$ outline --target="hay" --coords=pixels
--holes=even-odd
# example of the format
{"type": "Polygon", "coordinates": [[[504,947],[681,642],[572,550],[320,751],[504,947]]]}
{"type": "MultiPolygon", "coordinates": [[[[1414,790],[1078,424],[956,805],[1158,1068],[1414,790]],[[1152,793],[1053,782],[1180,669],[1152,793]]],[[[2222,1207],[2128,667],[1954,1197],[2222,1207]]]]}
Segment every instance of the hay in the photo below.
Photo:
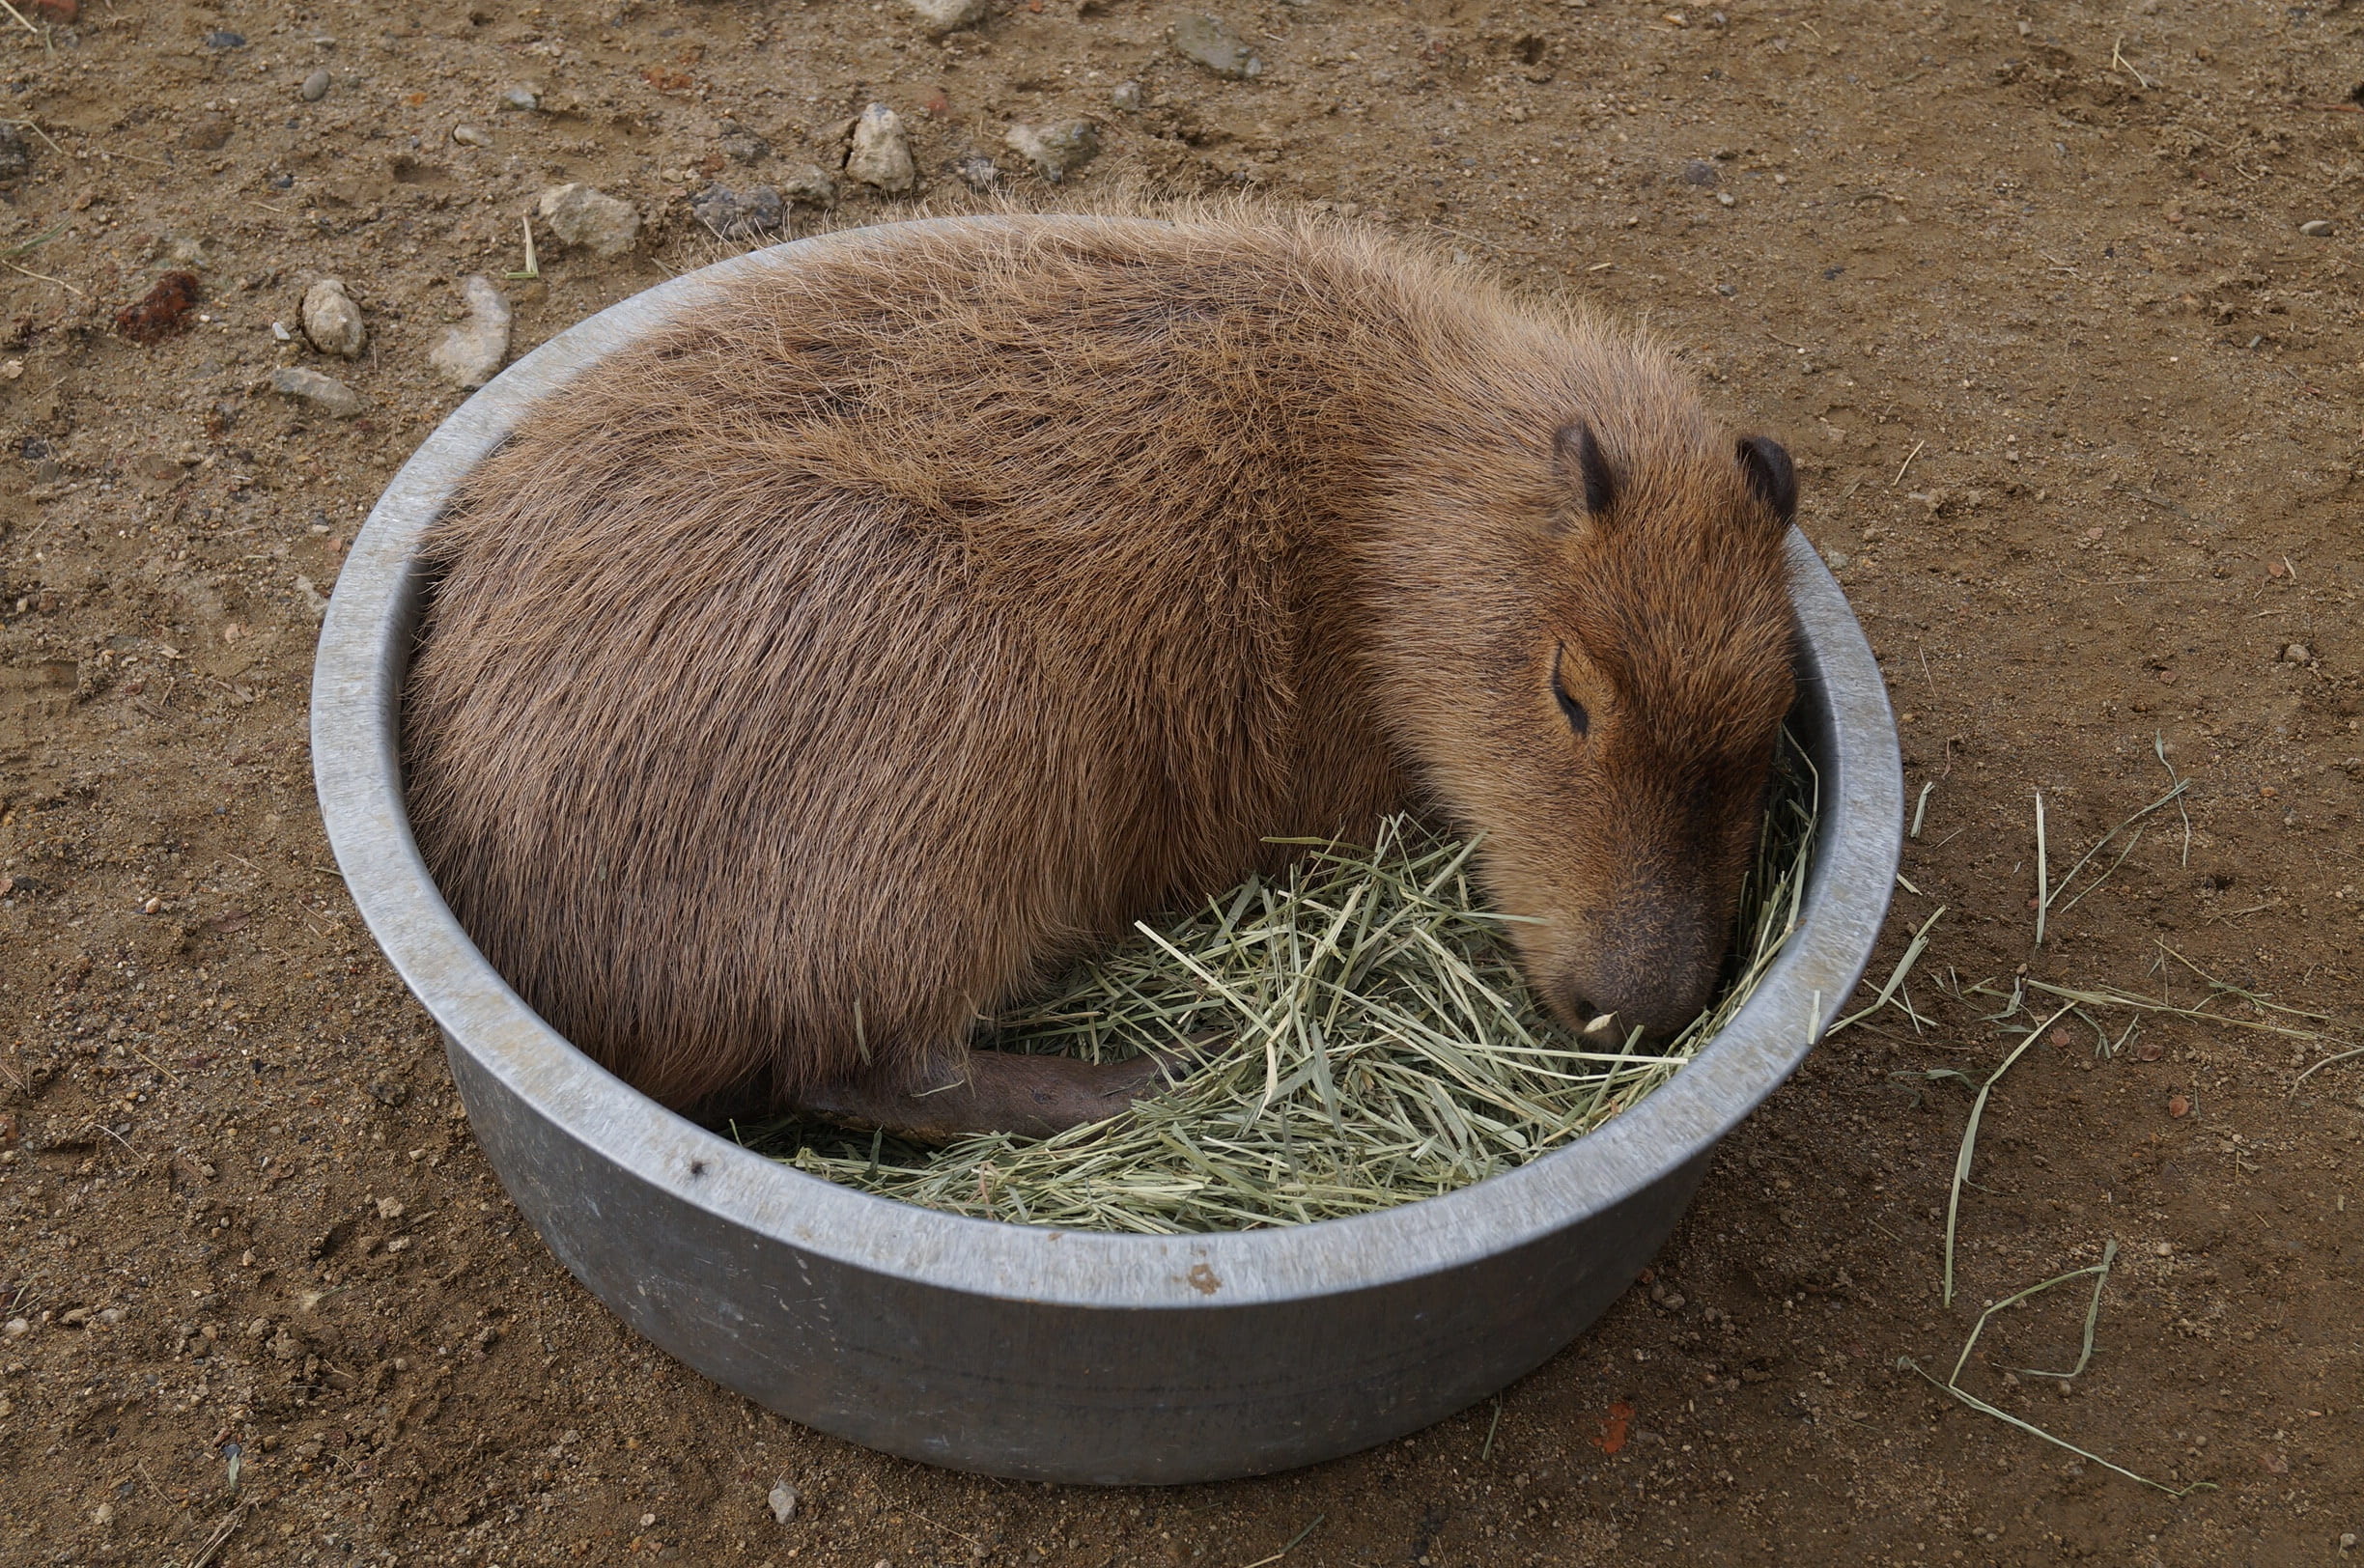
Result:
{"type": "Polygon", "coordinates": [[[1112,1120],[1040,1140],[986,1135],[932,1150],[799,1122],[733,1132],[800,1169],[875,1193],[956,1214],[1058,1227],[1165,1234],[1282,1225],[1365,1213],[1446,1192],[1526,1162],[1598,1127],[1671,1077],[1741,1007],[1796,927],[1812,851],[1817,794],[1810,764],[1786,737],[1779,783],[1745,888],[1731,977],[1715,1003],[1667,1047],[1644,1051],[1637,1032],[1573,1034],[1546,1019],[1501,939],[1507,918],[1478,908],[1468,871],[1475,843],[1440,835],[1402,816],[1386,820],[1369,849],[1314,841],[1277,882],[1253,878],[1192,914],[1139,927],[1140,937],[1077,967],[1053,993],[994,1020],[975,1043],[1005,1050],[1064,1051],[1096,1061],[1178,1050],[1194,1063],[1168,1089],[1112,1120]]]}

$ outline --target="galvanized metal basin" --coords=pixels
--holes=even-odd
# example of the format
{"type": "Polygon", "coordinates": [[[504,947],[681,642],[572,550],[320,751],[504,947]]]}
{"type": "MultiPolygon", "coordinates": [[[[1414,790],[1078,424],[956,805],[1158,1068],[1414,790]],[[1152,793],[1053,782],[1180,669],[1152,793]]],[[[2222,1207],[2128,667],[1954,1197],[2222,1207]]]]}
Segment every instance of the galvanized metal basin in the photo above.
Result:
{"type": "Polygon", "coordinates": [[[529,406],[623,344],[733,277],[945,223],[1078,223],[1140,220],[992,218],[885,226],[785,244],[678,278],[590,318],[523,358],[455,411],[399,472],[355,541],[327,613],[317,658],[312,713],[316,779],[328,836],[361,915],[404,979],[439,1023],[470,1125],[512,1196],[569,1270],[638,1331],[712,1378],[808,1425],[916,1460],[1002,1475],[1091,1483],[1175,1483],[1262,1472],[1340,1455],[1415,1430],[1480,1400],[1549,1358],[1590,1324],[1660,1246],[1689,1201],[1717,1140],[1791,1073],[1860,977],[1885,912],[1900,846],[1901,776],[1891,713],[1872,657],[1836,584],[1799,534],[1789,540],[1794,600],[1805,638],[1799,723],[1821,775],[1825,813],[1802,927],[1752,1000],[1692,1064],[1632,1109],[1569,1148],[1458,1192],[1376,1215],[1284,1229],[1168,1239],[1053,1231],[953,1217],[880,1199],[774,1164],[661,1107],[590,1061],[532,1012],[487,963],[453,917],[421,861],[407,821],[396,715],[422,594],[416,544],[463,476],[506,436],[529,406]]]}

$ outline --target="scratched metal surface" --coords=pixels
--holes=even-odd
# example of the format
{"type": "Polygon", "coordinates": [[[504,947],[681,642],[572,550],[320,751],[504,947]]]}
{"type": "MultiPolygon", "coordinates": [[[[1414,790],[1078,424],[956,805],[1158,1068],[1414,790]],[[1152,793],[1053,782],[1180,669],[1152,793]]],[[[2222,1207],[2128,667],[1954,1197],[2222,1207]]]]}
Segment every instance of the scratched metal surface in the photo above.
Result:
{"type": "Polygon", "coordinates": [[[1119,222],[996,217],[885,226],[776,246],[678,278],[590,318],[521,360],[454,412],[397,474],[353,545],[325,619],[316,663],[312,716],[316,780],[329,840],[362,917],[406,982],[438,1022],[471,1127],[508,1190],[560,1261],[638,1331],[707,1375],[791,1417],[866,1445],[955,1468],[1030,1478],[1118,1484],[1209,1480],[1310,1463],[1389,1440],[1471,1405],[1540,1363],[1590,1325],[1659,1247],[1692,1197],[1715,1141],[1792,1073],[1861,975],[1885,912],[1901,844],[1902,783],[1892,715],[1876,663],[1838,588],[1801,534],[1789,538],[1793,594],[1805,642],[1799,720],[1821,773],[1826,808],[1802,929],[1736,1020],[1672,1081],[1577,1145],[1458,1192],[1372,1216],[1260,1232],[1168,1238],[1054,1231],[957,1218],[876,1198],[776,1165],[660,1107],[590,1061],[536,1016],[488,965],[451,915],[422,864],[406,817],[395,719],[420,602],[416,542],[457,484],[536,400],[732,275],[940,224],[1119,222]]]}

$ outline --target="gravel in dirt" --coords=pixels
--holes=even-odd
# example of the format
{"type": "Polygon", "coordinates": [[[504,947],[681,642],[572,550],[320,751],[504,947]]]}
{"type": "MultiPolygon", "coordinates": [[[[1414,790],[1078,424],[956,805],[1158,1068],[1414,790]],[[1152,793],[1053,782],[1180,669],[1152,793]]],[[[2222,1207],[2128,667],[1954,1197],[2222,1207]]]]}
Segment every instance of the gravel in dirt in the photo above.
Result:
{"type": "Polygon", "coordinates": [[[1178,7],[1119,0],[999,0],[941,37],[911,9],[780,4],[103,6],[17,0],[0,151],[0,1561],[32,1563],[602,1563],[1236,1568],[1282,1551],[1287,1564],[2331,1564],[2363,1533],[2363,1066],[2311,1034],[2359,1043],[2364,751],[2357,528],[2364,350],[2355,7],[1945,3],[1242,5],[1223,14],[1262,73],[1232,80],[1173,51],[1178,7]],[[1492,1400],[1412,1439],[1300,1473],[1177,1491],[1099,1492],[977,1480],[867,1453],[759,1411],[640,1342],[573,1282],[496,1189],[458,1111],[435,1032],[360,931],[320,836],[306,757],[305,690],[320,606],[371,499],[461,394],[428,364],[471,277],[525,272],[521,219],[534,217],[541,276],[506,282],[520,350],[637,291],[742,248],[697,222],[690,200],[740,164],[726,122],[769,145],[789,235],[933,211],[1088,202],[1102,189],[1258,194],[1430,239],[1516,286],[1648,324],[1737,428],[1778,434],[1798,461],[1804,529],[1836,567],[1889,677],[1921,823],[1874,975],[1945,906],[1897,1007],[1836,1038],[1723,1145],[1654,1271],[1576,1344],[1492,1400]],[[2031,1048],[1990,1096],[1961,1206],[1955,1304],[1937,1296],[1946,1206],[1971,1094],[2017,1042],[1986,1018],[2034,982],[2204,1000],[2219,1022],[2158,1013],[2031,1048]],[[2117,1241],[2089,1366],[2068,1383],[2087,1320],[2081,1281],[1996,1316],[1962,1375],[1981,1400],[2187,1495],[2154,1492],[1953,1400],[1898,1361],[1949,1368],[1984,1304],[2097,1259],[2117,1241]],[[953,170],[1001,150],[1008,126],[1097,117],[1098,159],[1055,188],[1012,157],[988,200],[953,170]],[[2190,789],[2107,848],[2035,947],[2033,794],[2045,797],[2052,875],[2172,784],[2190,789]],[[368,302],[368,342],[348,361],[287,330],[325,275],[368,302]],[[877,101],[901,123],[912,201],[847,171],[849,125],[877,101]],[[536,198],[559,184],[612,199],[600,245],[557,234],[536,198]],[[340,420],[273,390],[292,370],[341,378],[367,406],[340,420]],[[806,198],[775,164],[843,189],[806,198]]]}

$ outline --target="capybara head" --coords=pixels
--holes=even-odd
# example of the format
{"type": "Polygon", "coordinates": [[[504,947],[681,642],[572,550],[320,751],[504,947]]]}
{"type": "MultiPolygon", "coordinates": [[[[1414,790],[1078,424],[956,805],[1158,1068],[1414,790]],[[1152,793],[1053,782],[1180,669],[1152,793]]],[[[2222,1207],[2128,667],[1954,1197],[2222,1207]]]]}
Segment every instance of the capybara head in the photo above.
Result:
{"type": "Polygon", "coordinates": [[[1783,543],[1796,505],[1795,474],[1786,450],[1765,437],[1733,438],[1680,403],[1606,430],[1574,420],[1554,431],[1534,460],[1550,473],[1509,524],[1515,571],[1492,584],[1502,597],[1468,616],[1472,655],[1458,711],[1430,712],[1423,725],[1437,782],[1451,806],[1483,833],[1478,864],[1531,981],[1557,1015],[1578,1026],[1614,1013],[1616,1038],[1637,1025],[1659,1040],[1679,1030],[1708,1003],[1730,948],[1741,882],[1755,856],[1780,727],[1793,701],[1793,630],[1783,543]]]}

